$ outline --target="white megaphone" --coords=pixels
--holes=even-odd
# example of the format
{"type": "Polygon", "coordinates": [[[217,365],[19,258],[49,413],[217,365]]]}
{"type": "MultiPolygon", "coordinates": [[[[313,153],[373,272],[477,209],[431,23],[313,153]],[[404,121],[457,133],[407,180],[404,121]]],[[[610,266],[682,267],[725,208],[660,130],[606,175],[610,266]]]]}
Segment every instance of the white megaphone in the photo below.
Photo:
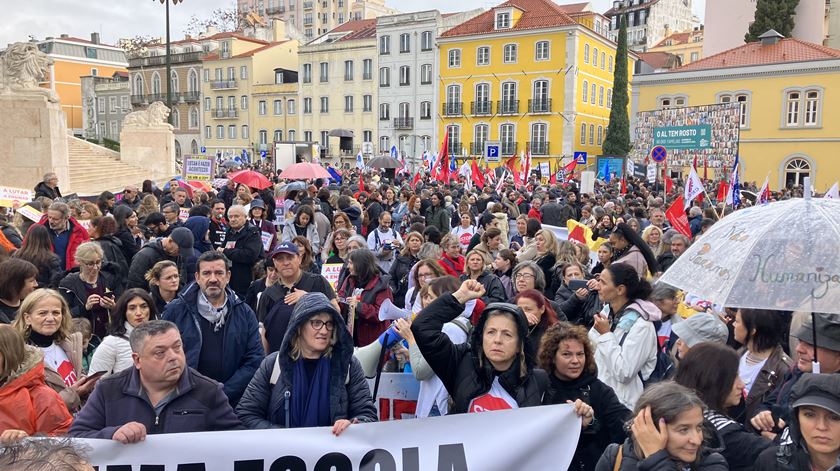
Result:
{"type": "Polygon", "coordinates": [[[409,310],[400,308],[396,306],[387,298],[382,304],[380,308],[378,317],[380,321],[394,321],[401,318],[405,319],[409,319],[411,314],[409,310]]]}
{"type": "Polygon", "coordinates": [[[359,347],[354,350],[354,355],[359,361],[367,378],[371,378],[375,377],[383,348],[387,349],[392,347],[397,343],[403,340],[399,333],[392,326],[381,334],[377,340],[365,347],[359,347]]]}

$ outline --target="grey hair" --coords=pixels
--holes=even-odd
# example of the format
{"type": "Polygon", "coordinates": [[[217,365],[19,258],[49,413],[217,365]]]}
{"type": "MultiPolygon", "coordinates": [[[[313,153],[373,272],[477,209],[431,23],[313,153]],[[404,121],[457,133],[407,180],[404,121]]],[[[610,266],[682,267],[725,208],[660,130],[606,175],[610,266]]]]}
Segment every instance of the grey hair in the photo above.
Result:
{"type": "Polygon", "coordinates": [[[47,172],[49,173],[45,173],[43,177],[43,181],[46,182],[50,180],[51,178],[56,177],[57,177],[57,174],[53,172],[47,172]]]}
{"type": "Polygon", "coordinates": [[[34,440],[20,440],[4,445],[0,450],[0,468],[10,471],[75,471],[87,463],[87,454],[90,450],[85,446],[66,438],[41,438],[34,440]]]}
{"type": "Polygon", "coordinates": [[[417,257],[419,260],[430,258],[435,259],[439,259],[442,255],[442,251],[440,246],[431,242],[426,242],[422,244],[417,257]]]}
{"type": "Polygon", "coordinates": [[[681,240],[685,243],[686,247],[690,246],[692,244],[691,243],[690,239],[686,236],[678,233],[679,234],[673,234],[670,239],[671,244],[675,240],[681,240]]]}
{"type": "MultiPolygon", "coordinates": [[[[534,288],[542,292],[546,286],[546,282],[543,270],[538,266],[536,262],[530,260],[526,260],[518,263],[513,270],[512,277],[515,280],[517,274],[524,268],[530,268],[534,274],[535,278],[534,284],[534,288]]],[[[515,282],[514,284],[514,290],[515,288],[515,282]]]]}
{"type": "Polygon", "coordinates": [[[661,283],[657,283],[654,287],[651,297],[652,300],[674,299],[677,296],[678,290],[668,285],[661,283]]]}
{"type": "Polygon", "coordinates": [[[169,210],[173,212],[177,213],[181,210],[177,203],[173,202],[170,202],[163,205],[162,210],[169,210]]]}
{"type": "Polygon", "coordinates": [[[247,212],[244,206],[242,205],[231,205],[228,209],[227,214],[229,215],[233,210],[240,211],[247,217],[247,212]]]}
{"type": "Polygon", "coordinates": [[[692,206],[689,211],[689,216],[692,217],[699,216],[703,213],[701,208],[696,206],[692,206]]]}
{"type": "Polygon", "coordinates": [[[75,259],[82,262],[89,262],[96,257],[103,259],[104,257],[104,252],[98,242],[91,241],[83,243],[78,246],[74,255],[75,259]]]}
{"type": "Polygon", "coordinates": [[[150,320],[135,327],[130,336],[129,341],[133,353],[138,353],[141,351],[147,337],[164,334],[172,330],[178,331],[177,325],[170,321],[162,320],[150,320]]]}
{"type": "Polygon", "coordinates": [[[352,242],[356,242],[360,244],[363,248],[368,246],[367,244],[367,240],[362,236],[357,234],[353,236],[348,239],[347,244],[349,244],[352,242]]]}
{"type": "Polygon", "coordinates": [[[48,210],[57,211],[61,212],[63,218],[68,219],[70,215],[70,211],[69,207],[66,203],[60,202],[54,202],[49,206],[48,210]]]}

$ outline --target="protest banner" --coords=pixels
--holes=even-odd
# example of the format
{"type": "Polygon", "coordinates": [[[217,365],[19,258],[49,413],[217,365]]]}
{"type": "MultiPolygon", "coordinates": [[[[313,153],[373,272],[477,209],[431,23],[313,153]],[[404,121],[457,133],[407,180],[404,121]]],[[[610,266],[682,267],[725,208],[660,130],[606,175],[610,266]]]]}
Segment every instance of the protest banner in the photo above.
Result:
{"type": "Polygon", "coordinates": [[[22,205],[33,200],[34,198],[34,193],[32,190],[10,187],[0,186],[0,207],[13,207],[15,203],[22,205]]]}
{"type": "Polygon", "coordinates": [[[331,285],[334,290],[338,288],[336,286],[338,280],[341,269],[344,264],[323,264],[322,267],[322,275],[331,285]]]}
{"type": "Polygon", "coordinates": [[[555,405],[483,413],[463,414],[431,418],[352,425],[339,437],[332,436],[331,427],[309,428],[149,435],[140,443],[124,445],[112,440],[78,439],[74,441],[89,447],[88,462],[100,471],[135,469],[162,471],[263,471],[267,470],[404,471],[437,470],[457,471],[480,470],[565,470],[569,466],[578,442],[581,424],[571,405],[555,405]]]}
{"type": "Polygon", "coordinates": [[[32,207],[27,205],[28,206],[22,206],[15,211],[30,220],[34,222],[39,222],[43,216],[42,212],[32,207]]]}
{"type": "MultiPolygon", "coordinates": [[[[382,373],[378,391],[376,405],[379,421],[400,420],[411,419],[415,417],[420,385],[419,381],[410,373],[382,373]]],[[[367,379],[369,387],[373,391],[375,378],[367,379]]]]}
{"type": "Polygon", "coordinates": [[[183,170],[184,179],[188,181],[197,180],[209,182],[214,178],[214,163],[213,159],[207,158],[194,158],[188,157],[184,159],[183,170]]]}

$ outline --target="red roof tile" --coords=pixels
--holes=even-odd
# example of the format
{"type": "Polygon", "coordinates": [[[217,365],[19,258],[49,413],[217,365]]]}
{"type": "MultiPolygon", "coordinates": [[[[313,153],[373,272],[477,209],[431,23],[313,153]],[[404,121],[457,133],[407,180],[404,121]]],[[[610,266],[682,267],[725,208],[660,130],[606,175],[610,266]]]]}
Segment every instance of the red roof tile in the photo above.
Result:
{"type": "Polygon", "coordinates": [[[647,52],[645,53],[637,53],[640,60],[648,64],[653,68],[658,70],[661,69],[666,69],[673,66],[673,62],[675,58],[673,54],[666,52],[647,52]]]}
{"type": "Polygon", "coordinates": [[[777,44],[765,45],[760,42],[754,42],[707,57],[674,70],[676,72],[698,70],[715,69],[785,63],[836,59],[840,59],[840,50],[830,48],[792,38],[780,40],[777,44]]]}
{"type": "Polygon", "coordinates": [[[289,41],[280,41],[278,42],[274,42],[264,46],[256,48],[247,52],[236,55],[234,58],[239,58],[250,57],[258,53],[289,41]]]}
{"type": "Polygon", "coordinates": [[[586,8],[589,6],[589,2],[582,2],[580,3],[568,4],[562,5],[558,5],[561,10],[567,14],[582,13],[586,12],[586,8]]]}
{"type": "Polygon", "coordinates": [[[349,32],[344,36],[335,41],[345,41],[359,39],[371,38],[376,36],[376,18],[372,19],[356,20],[347,22],[335,28],[327,33],[349,32]]]}
{"type": "Polygon", "coordinates": [[[452,37],[512,31],[517,31],[573,25],[577,24],[562,8],[550,0],[509,0],[443,33],[440,37],[452,37]],[[495,10],[510,7],[518,8],[522,13],[518,21],[510,29],[498,30],[494,29],[495,15],[495,10]]]}

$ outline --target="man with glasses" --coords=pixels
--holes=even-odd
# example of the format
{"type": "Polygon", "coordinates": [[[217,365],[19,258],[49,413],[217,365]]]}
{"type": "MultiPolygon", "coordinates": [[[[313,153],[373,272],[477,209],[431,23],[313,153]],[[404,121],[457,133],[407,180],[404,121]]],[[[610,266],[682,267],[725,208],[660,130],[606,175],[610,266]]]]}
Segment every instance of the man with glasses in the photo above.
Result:
{"type": "Polygon", "coordinates": [[[216,199],[212,202],[209,229],[209,235],[213,248],[216,249],[223,247],[228,224],[225,218],[226,210],[225,202],[220,199],[216,199]]]}
{"type": "Polygon", "coordinates": [[[221,253],[210,251],[199,256],[194,277],[196,283],[192,284],[174,300],[168,304],[163,314],[163,319],[176,323],[181,333],[187,365],[202,374],[222,383],[231,405],[235,406],[260,364],[264,355],[256,316],[243,299],[235,295],[228,285],[231,278],[231,261],[221,253]]]}
{"type": "Polygon", "coordinates": [[[59,202],[55,202],[50,205],[47,211],[47,214],[43,216],[38,224],[46,226],[51,239],[53,251],[59,258],[62,266],[65,270],[69,270],[76,266],[75,257],[76,250],[81,244],[90,240],[90,237],[87,231],[80,223],[70,216],[70,210],[67,204],[59,202]]]}
{"type": "Polygon", "coordinates": [[[184,225],[179,218],[180,212],[180,208],[175,202],[171,202],[164,205],[161,211],[165,219],[166,225],[171,229],[184,225]]]}
{"type": "Polygon", "coordinates": [[[55,173],[50,172],[45,174],[42,182],[38,183],[34,189],[35,191],[35,198],[44,197],[54,200],[63,197],[58,186],[59,179],[55,173]]]}
{"type": "Polygon", "coordinates": [[[389,212],[385,211],[380,214],[378,227],[369,234],[367,239],[368,247],[374,255],[380,268],[386,273],[390,272],[390,268],[394,261],[396,252],[398,252],[403,244],[403,240],[399,233],[391,227],[392,221],[392,217],[389,212]]]}
{"type": "Polygon", "coordinates": [[[131,209],[136,211],[140,207],[141,200],[138,187],[133,185],[127,185],[124,190],[122,199],[118,203],[118,205],[128,205],[131,209]]]}

